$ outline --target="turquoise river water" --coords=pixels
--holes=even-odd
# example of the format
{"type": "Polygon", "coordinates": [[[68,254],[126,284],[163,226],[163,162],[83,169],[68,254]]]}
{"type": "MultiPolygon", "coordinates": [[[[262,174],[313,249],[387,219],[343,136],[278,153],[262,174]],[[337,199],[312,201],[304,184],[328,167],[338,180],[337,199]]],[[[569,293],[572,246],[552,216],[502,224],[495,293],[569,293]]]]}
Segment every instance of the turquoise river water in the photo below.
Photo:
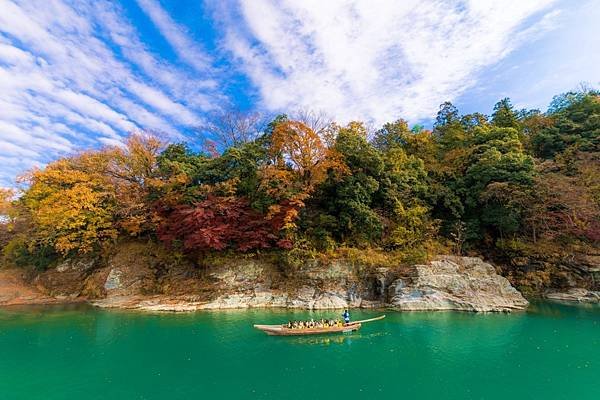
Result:
{"type": "MultiPolygon", "coordinates": [[[[334,312],[300,312],[255,310],[206,312],[190,314],[149,314],[134,312],[100,310],[85,306],[59,307],[12,307],[0,309],[0,400],[33,399],[329,399],[337,398],[376,399],[600,399],[600,308],[542,303],[532,305],[528,312],[507,314],[476,314],[451,312],[421,313],[388,312],[385,320],[366,324],[359,333],[314,337],[271,337],[252,328],[253,323],[276,323],[290,319],[337,316],[334,312]]],[[[355,319],[377,315],[375,311],[352,313],[355,319]]]]}

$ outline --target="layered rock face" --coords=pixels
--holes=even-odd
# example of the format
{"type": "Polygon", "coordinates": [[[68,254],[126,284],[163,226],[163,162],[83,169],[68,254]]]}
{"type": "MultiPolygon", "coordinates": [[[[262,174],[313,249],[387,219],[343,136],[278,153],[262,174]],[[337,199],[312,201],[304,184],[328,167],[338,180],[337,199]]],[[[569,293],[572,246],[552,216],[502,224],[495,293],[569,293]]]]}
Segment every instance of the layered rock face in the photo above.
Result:
{"type": "Polygon", "coordinates": [[[33,285],[29,284],[25,274],[22,270],[14,269],[9,270],[0,270],[0,305],[42,304],[48,304],[60,302],[62,300],[45,294],[33,285]]]}
{"type": "Polygon", "coordinates": [[[415,265],[413,274],[410,280],[398,279],[393,282],[390,288],[390,306],[402,310],[420,311],[431,310],[454,310],[487,312],[492,311],[507,311],[525,308],[528,304],[527,300],[512,286],[507,279],[497,274],[492,265],[484,262],[480,258],[447,256],[424,265],[415,265]]]}
{"type": "Polygon", "coordinates": [[[67,261],[55,268],[39,275],[33,282],[41,299],[52,301],[88,300],[96,306],[138,309],[152,311],[185,311],[263,307],[272,307],[306,309],[377,308],[387,307],[402,310],[420,310],[508,311],[526,308],[528,303],[518,291],[512,287],[506,279],[497,274],[493,266],[477,258],[443,256],[426,264],[391,268],[359,266],[344,260],[331,261],[325,264],[309,260],[293,271],[282,269],[276,261],[263,257],[243,257],[229,259],[200,268],[176,262],[169,263],[140,243],[124,245],[101,266],[82,261],[67,261]]]}
{"type": "Polygon", "coordinates": [[[600,291],[593,291],[583,288],[572,288],[565,291],[552,290],[545,293],[545,298],[556,301],[567,302],[592,303],[600,303],[600,291]]]}
{"type": "Polygon", "coordinates": [[[152,295],[144,294],[132,282],[139,280],[139,271],[135,277],[123,265],[104,273],[103,289],[105,294],[92,302],[97,306],[141,309],[153,311],[184,311],[243,308],[261,308],[270,307],[308,309],[377,308],[390,308],[415,311],[446,310],[476,311],[480,312],[517,310],[527,308],[528,302],[506,279],[497,274],[493,266],[477,258],[444,256],[427,264],[394,268],[373,268],[366,270],[349,262],[337,261],[324,265],[314,262],[308,262],[291,276],[285,276],[275,263],[254,259],[240,259],[215,267],[209,267],[199,276],[192,278],[185,288],[173,289],[180,278],[166,276],[154,285],[168,287],[166,291],[152,295]]]}

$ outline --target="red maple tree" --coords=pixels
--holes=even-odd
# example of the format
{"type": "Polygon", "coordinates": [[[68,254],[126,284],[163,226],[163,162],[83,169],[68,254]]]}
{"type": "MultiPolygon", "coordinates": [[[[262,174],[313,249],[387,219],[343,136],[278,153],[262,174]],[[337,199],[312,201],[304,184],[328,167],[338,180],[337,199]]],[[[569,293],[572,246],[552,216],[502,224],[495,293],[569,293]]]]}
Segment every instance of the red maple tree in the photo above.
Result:
{"type": "Polygon", "coordinates": [[[241,251],[248,251],[254,249],[264,249],[274,247],[289,248],[292,244],[287,240],[280,240],[279,233],[284,219],[277,216],[268,219],[262,214],[251,207],[247,199],[235,197],[221,197],[210,194],[205,200],[191,205],[180,205],[166,214],[158,229],[158,238],[171,246],[175,241],[180,241],[185,251],[221,250],[231,248],[241,251]]]}

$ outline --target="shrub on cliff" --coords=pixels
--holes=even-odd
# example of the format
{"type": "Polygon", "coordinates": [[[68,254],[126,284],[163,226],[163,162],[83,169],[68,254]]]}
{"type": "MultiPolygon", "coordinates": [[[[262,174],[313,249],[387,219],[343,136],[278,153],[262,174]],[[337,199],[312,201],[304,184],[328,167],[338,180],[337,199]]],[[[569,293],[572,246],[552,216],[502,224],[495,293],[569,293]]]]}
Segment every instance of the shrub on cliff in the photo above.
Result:
{"type": "Polygon", "coordinates": [[[207,153],[194,151],[195,144],[166,144],[149,135],[132,135],[123,146],[92,150],[51,162],[46,167],[28,172],[20,198],[0,192],[0,245],[13,264],[47,265],[53,257],[97,252],[112,245],[120,237],[139,237],[152,241],[158,239],[185,252],[291,250],[289,256],[334,252],[339,248],[380,249],[406,254],[426,255],[436,243],[454,242],[457,251],[514,254],[531,252],[531,244],[541,240],[560,246],[576,243],[582,247],[600,246],[600,195],[598,138],[600,103],[597,91],[560,95],[546,114],[536,110],[515,110],[507,98],[497,103],[490,117],[480,113],[463,115],[449,102],[441,106],[432,132],[417,126],[410,128],[402,118],[387,124],[371,135],[365,124],[356,121],[343,126],[304,118],[296,120],[280,114],[260,132],[233,132],[227,147],[211,147],[207,153]],[[524,244],[514,250],[508,243],[524,244]]]}

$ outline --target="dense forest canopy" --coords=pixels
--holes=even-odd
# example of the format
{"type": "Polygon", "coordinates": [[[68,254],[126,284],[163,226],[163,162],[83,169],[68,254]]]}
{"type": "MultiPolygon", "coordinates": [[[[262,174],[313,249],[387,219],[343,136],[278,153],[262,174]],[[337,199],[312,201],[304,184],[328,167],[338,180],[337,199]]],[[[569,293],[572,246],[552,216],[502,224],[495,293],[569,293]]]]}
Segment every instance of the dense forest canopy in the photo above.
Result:
{"type": "Polygon", "coordinates": [[[90,150],[49,163],[45,168],[30,171],[22,177],[23,192],[0,191],[0,244],[5,264],[46,267],[59,257],[98,252],[127,236],[160,242],[183,254],[192,255],[229,249],[244,252],[275,248],[285,251],[298,247],[327,251],[342,247],[374,248],[392,251],[426,250],[436,243],[459,253],[468,251],[511,255],[532,245],[595,246],[600,240],[600,93],[590,90],[556,95],[548,111],[516,110],[508,99],[499,100],[490,116],[478,113],[463,115],[449,102],[441,105],[432,131],[410,126],[400,118],[371,133],[361,121],[338,126],[306,113],[295,119],[282,114],[257,129],[257,115],[225,115],[209,127],[219,143],[210,142],[205,151],[196,152],[186,143],[165,143],[150,135],[130,135],[124,146],[90,150]]]}

